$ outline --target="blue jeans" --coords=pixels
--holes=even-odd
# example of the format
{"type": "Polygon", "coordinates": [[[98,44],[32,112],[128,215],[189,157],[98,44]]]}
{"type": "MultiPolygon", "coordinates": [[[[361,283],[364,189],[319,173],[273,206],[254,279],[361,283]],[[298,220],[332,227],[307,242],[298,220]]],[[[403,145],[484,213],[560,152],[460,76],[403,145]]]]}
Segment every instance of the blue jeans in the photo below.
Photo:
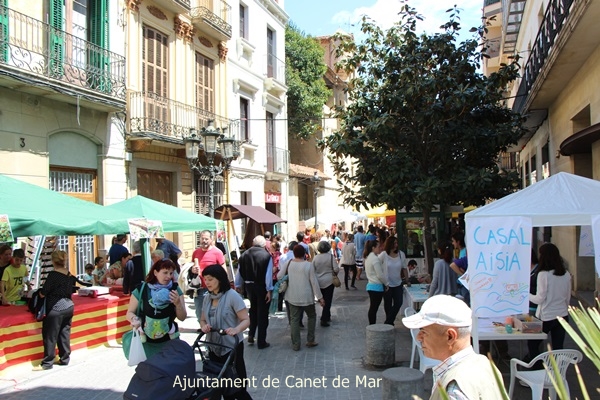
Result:
{"type": "Polygon", "coordinates": [[[200,322],[202,313],[202,309],[204,297],[207,293],[207,289],[203,288],[197,290],[197,294],[194,298],[195,312],[198,322],[200,322]]]}

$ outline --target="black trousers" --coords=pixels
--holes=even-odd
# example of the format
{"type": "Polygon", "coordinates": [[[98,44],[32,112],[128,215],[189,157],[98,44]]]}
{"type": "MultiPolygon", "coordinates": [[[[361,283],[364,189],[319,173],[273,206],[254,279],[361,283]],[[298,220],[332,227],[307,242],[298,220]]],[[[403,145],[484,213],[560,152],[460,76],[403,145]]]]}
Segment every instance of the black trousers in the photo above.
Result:
{"type": "MultiPolygon", "coordinates": [[[[244,359],[244,343],[240,342],[235,350],[235,368],[239,378],[243,379],[247,378],[247,372],[244,359]]],[[[223,396],[224,400],[235,399],[244,400],[248,399],[252,399],[244,385],[243,389],[230,396],[223,396]]],[[[209,359],[216,361],[220,363],[224,363],[228,357],[229,353],[223,356],[219,356],[212,352],[209,352],[209,359]]]]}
{"type": "Polygon", "coordinates": [[[65,364],[69,363],[71,350],[70,343],[70,337],[72,321],[74,310],[74,306],[65,310],[59,311],[51,310],[43,321],[42,326],[42,335],[44,347],[44,358],[41,363],[42,367],[53,367],[56,351],[56,346],[58,346],[60,361],[65,364]]]}
{"type": "MultiPolygon", "coordinates": [[[[566,335],[566,331],[557,319],[547,321],[543,321],[542,326],[542,331],[545,333],[550,335],[552,350],[559,350],[564,348],[564,340],[566,335]]],[[[543,341],[539,340],[529,340],[528,345],[529,355],[531,359],[535,358],[537,355],[541,354],[540,347],[543,341]]],[[[570,317],[565,315],[564,320],[568,322],[570,317]]],[[[544,347],[543,352],[548,351],[544,347]]]]}
{"type": "Polygon", "coordinates": [[[351,285],[353,287],[355,286],[355,282],[357,273],[357,269],[356,264],[349,265],[345,264],[341,264],[344,270],[344,278],[345,288],[348,289],[349,272],[352,272],[351,285]]]}
{"type": "Polygon", "coordinates": [[[402,285],[394,287],[389,287],[387,291],[384,294],[384,308],[386,316],[385,324],[393,325],[399,311],[400,311],[403,301],[403,289],[402,285]]]}
{"type": "Polygon", "coordinates": [[[249,312],[250,322],[248,336],[255,337],[257,332],[257,342],[258,346],[263,346],[266,342],[268,323],[269,303],[266,302],[265,298],[267,293],[265,285],[259,285],[255,283],[246,283],[245,286],[247,295],[250,302],[250,308],[249,312]]]}
{"type": "Polygon", "coordinates": [[[331,284],[330,286],[320,289],[325,303],[322,310],[321,322],[327,322],[331,321],[331,308],[335,285],[331,284]]]}
{"type": "Polygon", "coordinates": [[[376,318],[378,310],[384,296],[384,292],[372,291],[368,291],[369,296],[370,300],[370,304],[368,312],[369,325],[376,324],[376,318]]]}

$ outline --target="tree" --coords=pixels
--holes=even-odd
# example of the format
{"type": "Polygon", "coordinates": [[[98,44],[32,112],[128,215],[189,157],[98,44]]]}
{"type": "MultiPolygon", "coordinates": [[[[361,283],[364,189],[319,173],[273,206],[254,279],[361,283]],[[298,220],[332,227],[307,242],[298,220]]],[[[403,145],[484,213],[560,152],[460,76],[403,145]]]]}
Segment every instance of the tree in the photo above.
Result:
{"type": "Polygon", "coordinates": [[[286,83],[288,87],[287,95],[288,115],[288,132],[294,137],[302,139],[308,139],[319,129],[323,107],[331,91],[326,87],[323,77],[327,69],[324,63],[324,51],[315,39],[306,35],[290,23],[286,28],[285,40],[286,44],[286,83]]]}
{"type": "Polygon", "coordinates": [[[517,174],[500,173],[498,155],[522,136],[521,117],[501,104],[506,85],[518,76],[518,64],[503,65],[499,71],[487,77],[478,72],[479,62],[485,55],[478,43],[485,33],[485,27],[473,28],[474,37],[457,44],[457,38],[460,27],[457,9],[449,10],[449,21],[442,25],[442,32],[434,34],[416,34],[416,22],[423,18],[412,8],[405,4],[400,13],[400,21],[385,32],[365,17],[360,27],[366,38],[359,44],[343,38],[339,51],[346,56],[340,66],[355,74],[349,89],[350,106],[338,112],[343,128],[320,143],[332,152],[332,161],[346,202],[360,207],[385,205],[394,209],[421,210],[423,214],[426,257],[430,273],[433,267],[430,223],[431,211],[435,205],[480,205],[490,198],[499,198],[513,191],[517,184],[517,174]],[[347,155],[354,159],[354,168],[350,169],[344,159],[347,155]]]}

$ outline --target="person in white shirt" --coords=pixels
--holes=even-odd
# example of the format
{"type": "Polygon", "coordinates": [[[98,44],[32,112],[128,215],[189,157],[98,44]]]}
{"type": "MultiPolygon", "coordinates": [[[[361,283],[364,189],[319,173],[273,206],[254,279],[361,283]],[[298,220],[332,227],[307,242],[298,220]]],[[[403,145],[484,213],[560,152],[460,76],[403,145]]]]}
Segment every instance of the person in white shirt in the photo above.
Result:
{"type": "Polygon", "coordinates": [[[391,236],[386,239],[383,250],[379,255],[383,267],[387,274],[388,280],[388,290],[384,292],[384,308],[386,316],[385,324],[393,325],[398,313],[401,308],[403,300],[403,293],[402,282],[406,280],[408,276],[408,271],[406,265],[406,259],[405,255],[398,247],[398,238],[391,236]]]}
{"type": "MultiPolygon", "coordinates": [[[[536,293],[528,295],[531,303],[538,304],[535,316],[543,322],[542,331],[550,335],[552,348],[554,350],[563,349],[566,332],[558,320],[558,317],[562,317],[568,321],[568,310],[571,294],[571,275],[566,270],[563,260],[557,247],[551,243],[546,243],[539,248],[539,261],[536,293]]],[[[529,356],[532,359],[540,354],[540,348],[541,340],[528,340],[529,356]]]]}

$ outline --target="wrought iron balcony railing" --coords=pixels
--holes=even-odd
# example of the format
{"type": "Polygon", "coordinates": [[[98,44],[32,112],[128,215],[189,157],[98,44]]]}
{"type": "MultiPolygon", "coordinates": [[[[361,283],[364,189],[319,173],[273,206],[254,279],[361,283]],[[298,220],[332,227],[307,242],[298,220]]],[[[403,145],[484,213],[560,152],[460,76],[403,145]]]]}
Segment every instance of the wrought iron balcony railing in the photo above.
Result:
{"type": "Polygon", "coordinates": [[[272,146],[267,146],[267,172],[273,172],[283,174],[289,174],[289,151],[285,149],[279,148],[272,146]]]}
{"type": "Polygon", "coordinates": [[[279,59],[273,54],[265,54],[265,63],[266,69],[265,74],[266,72],[267,77],[272,78],[280,82],[285,82],[285,62],[279,59]]]}
{"type": "MultiPolygon", "coordinates": [[[[125,101],[125,58],[106,49],[61,30],[55,28],[48,24],[6,7],[0,5],[0,69],[4,74],[20,78],[40,76],[50,79],[50,87],[58,89],[70,85],[90,91],[89,94],[103,95],[109,103],[116,99],[125,101]]],[[[48,82],[44,79],[44,85],[48,87],[48,82]]]]}
{"type": "Polygon", "coordinates": [[[129,92],[128,99],[128,111],[129,131],[133,134],[142,134],[158,139],[180,144],[183,137],[188,135],[190,128],[200,129],[207,126],[208,120],[215,120],[215,127],[226,127],[230,128],[229,135],[236,137],[239,124],[228,119],[202,109],[166,98],[150,92],[129,92]]]}
{"type": "Polygon", "coordinates": [[[528,60],[525,66],[524,71],[513,107],[513,110],[520,113],[523,112],[531,89],[536,81],[548,58],[549,53],[553,48],[557,38],[562,29],[569,14],[571,6],[575,0],[555,0],[550,2],[543,21],[541,25],[534,43],[528,60]]]}
{"type": "Polygon", "coordinates": [[[193,8],[190,13],[193,22],[200,20],[209,25],[221,33],[228,39],[232,37],[231,14],[231,7],[225,0],[198,0],[198,7],[193,8]]]}

